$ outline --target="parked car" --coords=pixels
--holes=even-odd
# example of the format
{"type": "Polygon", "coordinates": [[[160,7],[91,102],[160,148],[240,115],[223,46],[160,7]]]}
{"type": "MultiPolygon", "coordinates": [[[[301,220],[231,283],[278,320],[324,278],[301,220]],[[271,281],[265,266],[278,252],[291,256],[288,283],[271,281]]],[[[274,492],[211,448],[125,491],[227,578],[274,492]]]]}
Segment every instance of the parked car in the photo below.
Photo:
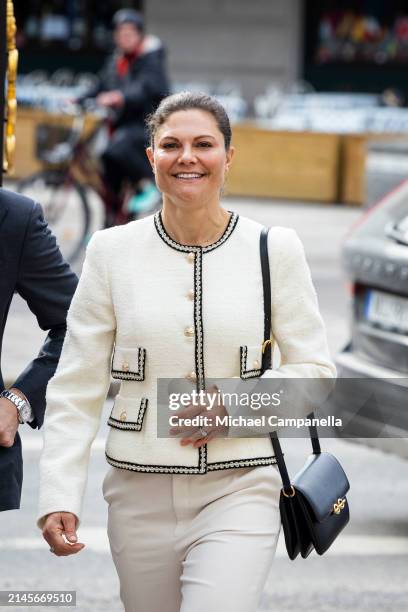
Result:
{"type": "Polygon", "coordinates": [[[407,179],[375,205],[364,212],[346,239],[343,250],[343,262],[350,285],[352,298],[350,343],[336,358],[339,377],[354,378],[350,383],[351,392],[339,408],[340,415],[348,424],[339,434],[367,444],[408,458],[408,181],[407,179]],[[364,406],[361,398],[365,391],[364,406]]]}
{"type": "Polygon", "coordinates": [[[404,138],[396,140],[388,140],[372,141],[367,144],[365,168],[365,207],[368,208],[374,205],[404,181],[408,176],[408,140],[404,138]]]}

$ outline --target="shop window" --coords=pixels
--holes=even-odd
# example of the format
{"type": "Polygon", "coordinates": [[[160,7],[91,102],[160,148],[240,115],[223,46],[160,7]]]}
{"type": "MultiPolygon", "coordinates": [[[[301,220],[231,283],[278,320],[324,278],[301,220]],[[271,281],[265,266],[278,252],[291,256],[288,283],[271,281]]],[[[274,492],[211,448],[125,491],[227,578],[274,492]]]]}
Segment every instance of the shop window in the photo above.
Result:
{"type": "Polygon", "coordinates": [[[319,65],[338,63],[348,64],[361,63],[381,65],[390,64],[396,65],[408,63],[408,6],[406,0],[389,0],[385,2],[378,0],[339,0],[328,2],[316,1],[306,3],[308,61],[319,65]]]}
{"type": "Polygon", "coordinates": [[[109,50],[112,44],[111,29],[112,17],[116,10],[126,7],[142,10],[142,0],[136,0],[124,2],[117,0],[56,0],[14,0],[14,5],[18,31],[17,38],[18,47],[22,50],[26,49],[65,49],[71,52],[80,52],[88,50],[105,52],[109,50]]]}

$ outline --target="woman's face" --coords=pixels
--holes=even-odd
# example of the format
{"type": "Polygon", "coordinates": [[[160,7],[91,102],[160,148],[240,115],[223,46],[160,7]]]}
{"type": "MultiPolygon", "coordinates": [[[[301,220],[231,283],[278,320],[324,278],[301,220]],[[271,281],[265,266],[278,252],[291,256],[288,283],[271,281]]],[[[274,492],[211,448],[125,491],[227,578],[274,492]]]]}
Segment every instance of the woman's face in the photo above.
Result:
{"type": "Polygon", "coordinates": [[[154,149],[148,148],[147,153],[154,172],[158,189],[175,203],[181,205],[195,202],[200,203],[219,199],[220,192],[233,155],[233,146],[226,152],[223,134],[219,129],[215,119],[211,113],[197,109],[175,111],[159,128],[155,135],[154,142],[154,149]]]}

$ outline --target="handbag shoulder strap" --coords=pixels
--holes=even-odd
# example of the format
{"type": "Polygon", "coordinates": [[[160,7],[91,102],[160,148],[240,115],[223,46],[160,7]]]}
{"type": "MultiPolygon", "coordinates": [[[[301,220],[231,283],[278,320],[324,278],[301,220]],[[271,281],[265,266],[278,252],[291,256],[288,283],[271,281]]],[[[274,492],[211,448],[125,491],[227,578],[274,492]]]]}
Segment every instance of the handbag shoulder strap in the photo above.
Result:
{"type": "MultiPolygon", "coordinates": [[[[263,226],[260,236],[260,254],[263,285],[264,311],[264,341],[263,345],[264,349],[262,359],[262,374],[266,370],[271,368],[272,348],[271,337],[271,292],[270,271],[268,247],[268,238],[269,228],[263,226]]],[[[281,476],[284,488],[290,488],[290,481],[279,440],[276,431],[269,432],[269,434],[272,444],[281,476]]],[[[321,454],[321,449],[317,429],[314,425],[310,425],[309,432],[314,454],[321,454]]],[[[309,413],[308,417],[313,419],[313,413],[309,413]]]]}
{"type": "Polygon", "coordinates": [[[262,271],[264,307],[264,340],[262,358],[262,372],[271,368],[272,352],[272,346],[271,342],[266,342],[270,340],[271,320],[271,293],[270,272],[268,248],[268,236],[269,228],[263,227],[261,231],[260,244],[260,255],[262,271]]]}

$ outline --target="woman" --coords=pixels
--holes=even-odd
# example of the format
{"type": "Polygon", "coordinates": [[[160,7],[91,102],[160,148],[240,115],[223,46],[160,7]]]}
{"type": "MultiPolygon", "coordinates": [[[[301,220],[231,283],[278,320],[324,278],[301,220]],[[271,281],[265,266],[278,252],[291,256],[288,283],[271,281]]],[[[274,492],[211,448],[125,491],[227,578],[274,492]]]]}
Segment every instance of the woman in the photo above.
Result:
{"type": "MultiPolygon", "coordinates": [[[[172,427],[168,438],[157,437],[156,383],[158,378],[184,378],[190,389],[205,390],[207,378],[260,377],[264,319],[259,248],[261,225],[220,207],[220,194],[234,154],[229,121],[224,109],[213,97],[186,92],[165,98],[149,121],[151,144],[147,152],[163,202],[162,212],[127,225],[97,232],[89,244],[83,272],[68,315],[68,330],[58,370],[48,386],[44,452],[42,456],[39,525],[56,556],[78,553],[84,546],[76,537],[86,479],[90,447],[98,429],[102,406],[109,387],[110,375],[123,381],[108,422],[111,427],[106,446],[106,458],[111,467],[102,486],[109,509],[108,532],[112,554],[120,579],[122,601],[127,611],[199,612],[217,604],[225,612],[255,612],[274,554],[280,528],[278,503],[281,484],[269,438],[227,438],[221,427],[216,428],[214,416],[227,414],[223,405],[186,407],[182,414],[204,413],[212,419],[209,427],[172,427]]],[[[336,372],[329,356],[323,323],[300,240],[293,230],[277,227],[270,229],[268,246],[271,265],[273,335],[281,350],[281,367],[266,372],[263,377],[334,377],[336,372]]]]}

